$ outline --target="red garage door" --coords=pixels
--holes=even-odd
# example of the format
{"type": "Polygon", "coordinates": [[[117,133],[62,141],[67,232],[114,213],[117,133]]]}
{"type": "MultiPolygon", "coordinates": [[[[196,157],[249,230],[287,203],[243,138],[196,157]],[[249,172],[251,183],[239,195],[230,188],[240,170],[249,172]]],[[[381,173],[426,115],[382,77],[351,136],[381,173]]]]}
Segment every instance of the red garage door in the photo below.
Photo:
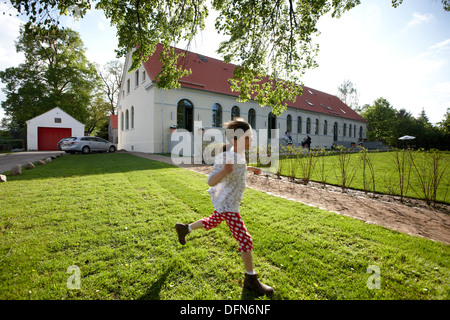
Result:
{"type": "Polygon", "coordinates": [[[69,137],[72,135],[72,128],[60,128],[42,127],[38,127],[38,151],[52,151],[57,150],[57,144],[61,139],[69,137]]]}

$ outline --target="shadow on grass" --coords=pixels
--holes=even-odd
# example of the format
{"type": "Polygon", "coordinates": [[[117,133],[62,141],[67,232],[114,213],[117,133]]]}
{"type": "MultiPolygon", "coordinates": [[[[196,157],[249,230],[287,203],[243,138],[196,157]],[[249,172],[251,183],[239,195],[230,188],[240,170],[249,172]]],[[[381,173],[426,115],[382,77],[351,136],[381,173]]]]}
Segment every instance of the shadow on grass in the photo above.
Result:
{"type": "Polygon", "coordinates": [[[139,297],[138,300],[161,300],[160,295],[161,290],[167,278],[174,268],[175,267],[171,266],[167,268],[167,269],[151,286],[146,293],[139,297]]]}
{"type": "Polygon", "coordinates": [[[242,288],[241,300],[255,300],[259,298],[258,294],[256,292],[246,289],[242,288]]]}
{"type": "Polygon", "coordinates": [[[173,165],[135,156],[130,154],[122,153],[99,153],[97,154],[82,154],[68,155],[55,159],[51,162],[44,165],[35,164],[35,168],[31,170],[22,168],[22,175],[11,176],[10,173],[6,173],[8,181],[15,181],[39,179],[77,177],[76,176],[98,175],[120,173],[124,173],[136,171],[149,170],[155,170],[173,168],[177,168],[173,165]]]}

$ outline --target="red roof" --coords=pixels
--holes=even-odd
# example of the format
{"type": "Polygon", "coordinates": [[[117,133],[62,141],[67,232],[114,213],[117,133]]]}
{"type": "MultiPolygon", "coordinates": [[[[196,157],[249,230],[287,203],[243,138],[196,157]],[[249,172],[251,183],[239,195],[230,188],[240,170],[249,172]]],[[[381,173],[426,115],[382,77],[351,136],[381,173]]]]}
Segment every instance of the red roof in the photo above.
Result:
{"type": "MultiPolygon", "coordinates": [[[[191,74],[180,79],[179,82],[182,87],[229,95],[237,97],[240,93],[231,91],[228,79],[232,78],[236,65],[226,63],[220,60],[204,56],[193,52],[176,49],[176,53],[185,52],[185,58],[179,62],[183,64],[185,69],[191,69],[191,74]]],[[[323,113],[355,120],[366,121],[366,120],[335,96],[304,86],[302,96],[298,96],[295,102],[288,102],[288,106],[308,111],[323,113]]],[[[162,45],[158,44],[155,53],[143,64],[146,71],[150,78],[154,80],[161,69],[162,63],[158,58],[162,50],[162,45]]]]}

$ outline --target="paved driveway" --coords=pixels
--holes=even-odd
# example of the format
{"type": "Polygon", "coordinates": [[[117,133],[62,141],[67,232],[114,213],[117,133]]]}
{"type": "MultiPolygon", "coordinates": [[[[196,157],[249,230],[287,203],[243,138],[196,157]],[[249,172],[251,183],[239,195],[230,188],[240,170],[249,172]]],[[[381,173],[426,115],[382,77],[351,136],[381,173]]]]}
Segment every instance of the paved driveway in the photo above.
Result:
{"type": "Polygon", "coordinates": [[[63,154],[65,152],[59,151],[30,151],[28,152],[18,152],[10,154],[0,154],[0,173],[6,172],[10,170],[13,165],[19,164],[24,165],[29,162],[35,162],[39,160],[42,160],[48,157],[59,153],[63,154]]]}

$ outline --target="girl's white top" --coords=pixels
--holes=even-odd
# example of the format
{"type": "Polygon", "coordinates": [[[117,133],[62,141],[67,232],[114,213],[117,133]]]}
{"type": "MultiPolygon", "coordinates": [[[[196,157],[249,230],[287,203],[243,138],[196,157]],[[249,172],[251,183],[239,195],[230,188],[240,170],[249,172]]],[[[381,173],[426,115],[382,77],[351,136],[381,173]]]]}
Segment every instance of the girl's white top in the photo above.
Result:
{"type": "Polygon", "coordinates": [[[246,185],[246,176],[247,166],[245,156],[237,153],[232,149],[229,151],[218,154],[215,158],[212,172],[209,175],[208,181],[215,174],[223,169],[226,163],[233,163],[233,171],[225,177],[223,179],[220,183],[208,189],[208,193],[210,194],[212,203],[216,211],[220,213],[223,212],[239,212],[239,208],[246,185]]]}

